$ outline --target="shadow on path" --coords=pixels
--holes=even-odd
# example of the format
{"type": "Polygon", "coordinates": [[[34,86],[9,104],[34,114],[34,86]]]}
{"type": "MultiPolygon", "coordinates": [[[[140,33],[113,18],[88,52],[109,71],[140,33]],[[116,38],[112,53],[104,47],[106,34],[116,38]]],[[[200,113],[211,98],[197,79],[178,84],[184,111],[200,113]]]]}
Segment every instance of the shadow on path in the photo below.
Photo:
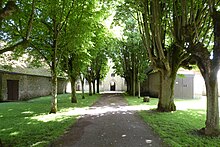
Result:
{"type": "Polygon", "coordinates": [[[122,96],[122,94],[103,94],[99,101],[96,102],[93,106],[89,108],[90,113],[81,116],[81,118],[62,136],[55,141],[49,146],[54,147],[62,147],[60,146],[69,147],[74,147],[72,146],[79,147],[148,147],[146,146],[158,147],[162,146],[163,142],[158,136],[154,134],[150,127],[145,124],[136,113],[136,110],[133,108],[128,106],[125,100],[122,96]]]}

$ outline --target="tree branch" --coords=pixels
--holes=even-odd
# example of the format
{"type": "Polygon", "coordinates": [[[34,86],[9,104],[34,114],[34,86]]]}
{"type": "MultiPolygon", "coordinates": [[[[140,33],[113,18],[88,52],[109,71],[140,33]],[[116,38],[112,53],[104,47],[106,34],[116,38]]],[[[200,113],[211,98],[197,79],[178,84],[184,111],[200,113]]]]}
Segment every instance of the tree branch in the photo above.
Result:
{"type": "Polygon", "coordinates": [[[22,47],[27,47],[28,43],[29,43],[28,40],[24,39],[23,40],[18,42],[15,44],[4,48],[0,50],[0,54],[4,54],[3,53],[8,51],[12,51],[16,48],[21,46],[22,47]]]}

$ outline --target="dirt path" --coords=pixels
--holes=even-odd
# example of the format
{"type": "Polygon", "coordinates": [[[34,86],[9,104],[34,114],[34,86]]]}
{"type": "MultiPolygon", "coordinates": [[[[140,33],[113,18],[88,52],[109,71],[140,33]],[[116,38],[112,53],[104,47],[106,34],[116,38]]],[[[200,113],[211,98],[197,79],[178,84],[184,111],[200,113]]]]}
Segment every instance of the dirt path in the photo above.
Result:
{"type": "Polygon", "coordinates": [[[90,108],[94,112],[98,112],[93,114],[83,116],[69,129],[67,133],[51,144],[50,146],[55,147],[62,147],[60,146],[69,147],[128,147],[145,147],[149,146],[156,147],[161,147],[163,143],[159,137],[153,133],[153,132],[140,118],[135,111],[126,110],[127,104],[123,98],[121,94],[104,94],[100,100],[90,108]]]}

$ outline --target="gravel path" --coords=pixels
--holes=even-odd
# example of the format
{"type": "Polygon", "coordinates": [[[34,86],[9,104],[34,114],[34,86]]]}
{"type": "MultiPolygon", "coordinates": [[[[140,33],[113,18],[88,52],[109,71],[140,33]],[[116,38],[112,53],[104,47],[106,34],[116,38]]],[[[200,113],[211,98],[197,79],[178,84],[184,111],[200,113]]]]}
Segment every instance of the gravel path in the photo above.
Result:
{"type": "Polygon", "coordinates": [[[103,94],[100,100],[96,103],[89,109],[95,114],[91,114],[82,116],[64,135],[50,145],[52,147],[113,147],[146,147],[150,146],[155,147],[159,147],[163,146],[163,142],[140,118],[135,111],[126,110],[127,104],[121,94],[103,94]]]}

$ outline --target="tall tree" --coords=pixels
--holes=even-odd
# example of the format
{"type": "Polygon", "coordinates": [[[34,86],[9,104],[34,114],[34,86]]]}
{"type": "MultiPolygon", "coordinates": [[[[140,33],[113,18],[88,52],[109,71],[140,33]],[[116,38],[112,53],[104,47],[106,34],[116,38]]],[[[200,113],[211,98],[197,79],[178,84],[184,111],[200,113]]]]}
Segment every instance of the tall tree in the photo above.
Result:
{"type": "Polygon", "coordinates": [[[160,73],[160,82],[159,101],[158,105],[157,110],[162,112],[165,111],[175,111],[176,107],[174,103],[174,96],[173,98],[174,90],[174,84],[177,72],[180,67],[184,66],[188,67],[187,61],[189,60],[189,54],[184,51],[181,47],[177,46],[175,40],[172,39],[171,35],[173,32],[174,36],[180,32],[177,30],[170,25],[170,23],[173,23],[172,17],[176,17],[170,14],[172,11],[172,3],[169,1],[166,2],[161,0],[156,0],[152,1],[146,0],[141,0],[139,9],[141,12],[139,16],[139,23],[142,35],[142,38],[144,42],[144,45],[148,53],[148,56],[151,62],[152,67],[160,73]]]}
{"type": "Polygon", "coordinates": [[[93,93],[95,93],[95,86],[98,94],[99,92],[99,88],[100,80],[104,78],[106,76],[108,69],[108,61],[107,54],[108,50],[109,38],[107,35],[110,35],[106,28],[101,24],[97,24],[96,28],[94,31],[95,36],[92,39],[94,43],[94,44],[93,48],[97,51],[95,51],[93,56],[91,59],[91,69],[95,70],[94,71],[93,82],[93,93]],[[95,84],[95,80],[96,82],[96,87],[95,84]]]}
{"type": "Polygon", "coordinates": [[[182,0],[176,2],[174,6],[174,12],[178,20],[182,20],[182,24],[179,23],[179,26],[182,28],[183,32],[181,35],[184,41],[185,46],[185,50],[191,54],[195,63],[196,63],[199,68],[202,75],[205,81],[206,88],[207,102],[207,108],[205,128],[202,129],[201,132],[207,135],[219,135],[219,117],[218,94],[218,87],[217,74],[219,70],[220,64],[220,12],[216,10],[220,3],[217,3],[211,0],[209,1],[191,1],[189,2],[182,0]],[[214,42],[213,47],[209,44],[214,42]],[[178,5],[179,2],[182,5],[178,5]]]}
{"type": "Polygon", "coordinates": [[[62,38],[65,38],[65,31],[64,30],[68,27],[67,23],[69,18],[71,17],[75,1],[70,0],[66,0],[62,1],[56,0],[52,2],[48,0],[43,1],[45,2],[38,5],[38,9],[36,10],[37,14],[35,26],[33,29],[33,35],[31,43],[32,47],[33,48],[37,51],[40,56],[44,58],[48,65],[50,66],[52,78],[51,83],[52,81],[52,89],[51,108],[50,113],[56,113],[57,109],[57,82],[58,70],[61,54],[62,56],[63,50],[63,42],[62,38]]]}
{"type": "Polygon", "coordinates": [[[135,9],[128,7],[124,3],[120,5],[119,5],[116,10],[116,14],[114,18],[114,24],[119,25],[121,25],[121,27],[124,27],[122,40],[118,42],[118,48],[116,47],[112,53],[113,53],[111,57],[112,57],[114,62],[115,62],[115,66],[116,72],[120,75],[124,77],[127,82],[127,86],[128,90],[127,91],[134,96],[135,96],[136,93],[138,88],[137,89],[138,82],[141,78],[143,81],[144,74],[144,70],[146,70],[148,63],[147,54],[145,49],[143,45],[143,41],[141,40],[141,36],[139,32],[138,25],[137,16],[137,12],[135,9]]]}
{"type": "Polygon", "coordinates": [[[100,16],[99,11],[95,10],[97,9],[97,2],[98,1],[94,0],[89,2],[83,1],[78,1],[77,4],[73,9],[74,9],[70,19],[69,18],[68,27],[65,31],[66,31],[66,36],[63,41],[66,45],[65,51],[62,57],[63,57],[63,66],[65,69],[67,74],[68,74],[71,85],[72,93],[71,100],[72,104],[77,102],[75,84],[77,79],[79,78],[80,74],[85,67],[89,62],[91,56],[89,50],[93,45],[92,39],[91,39],[94,34],[94,30],[96,22],[99,20],[100,16]]]}

